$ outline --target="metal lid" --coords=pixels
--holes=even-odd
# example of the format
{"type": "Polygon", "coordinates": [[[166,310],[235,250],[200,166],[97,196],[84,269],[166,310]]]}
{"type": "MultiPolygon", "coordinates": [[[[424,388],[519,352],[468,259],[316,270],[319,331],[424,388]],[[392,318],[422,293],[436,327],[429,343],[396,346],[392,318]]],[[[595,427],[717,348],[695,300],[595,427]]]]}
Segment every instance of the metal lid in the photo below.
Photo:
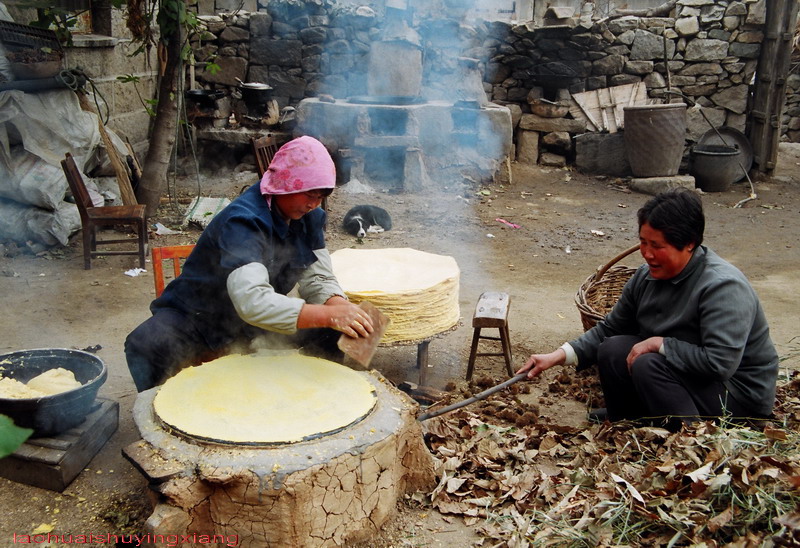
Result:
{"type": "Polygon", "coordinates": [[[273,88],[265,83],[255,82],[251,82],[245,83],[243,82],[239,84],[241,88],[259,90],[270,90],[273,88]]]}

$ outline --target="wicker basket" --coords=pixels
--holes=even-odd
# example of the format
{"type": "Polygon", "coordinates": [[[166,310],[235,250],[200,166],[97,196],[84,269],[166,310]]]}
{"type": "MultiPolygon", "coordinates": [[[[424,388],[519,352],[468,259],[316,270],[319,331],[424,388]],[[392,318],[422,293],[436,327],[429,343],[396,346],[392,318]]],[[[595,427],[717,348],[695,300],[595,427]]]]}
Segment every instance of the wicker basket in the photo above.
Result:
{"type": "Polygon", "coordinates": [[[587,278],[578,291],[575,298],[576,305],[580,313],[584,330],[588,331],[612,309],[621,295],[623,287],[632,276],[636,269],[616,264],[617,262],[638,250],[638,244],[618,255],[587,278]]]}

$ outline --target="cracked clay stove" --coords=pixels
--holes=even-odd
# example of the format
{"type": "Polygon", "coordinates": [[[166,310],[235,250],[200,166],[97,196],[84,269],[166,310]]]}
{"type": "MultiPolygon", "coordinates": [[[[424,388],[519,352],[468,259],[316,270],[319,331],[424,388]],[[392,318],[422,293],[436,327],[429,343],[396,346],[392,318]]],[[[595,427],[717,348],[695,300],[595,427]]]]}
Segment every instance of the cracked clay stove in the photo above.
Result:
{"type": "MultiPolygon", "coordinates": [[[[301,402],[296,415],[279,402],[270,414],[269,405],[259,405],[255,402],[277,398],[287,390],[272,388],[274,395],[259,399],[257,379],[239,384],[235,399],[220,380],[211,381],[212,392],[192,378],[181,390],[180,404],[171,411],[158,403],[158,392],[186,372],[190,375],[231,356],[180,372],[165,385],[139,393],[134,406],[134,419],[142,439],[124,448],[124,454],[148,480],[158,502],[145,527],[148,534],[193,536],[216,535],[237,539],[238,546],[252,547],[283,546],[336,546],[370,539],[393,514],[398,499],[405,493],[432,488],[435,481],[433,459],[424,444],[416,414],[417,404],[373,372],[358,372],[322,359],[324,367],[344,369],[339,403],[367,390],[371,399],[366,412],[355,419],[346,417],[340,428],[324,422],[318,435],[299,434],[300,441],[286,442],[268,432],[270,420],[253,430],[261,441],[247,444],[238,432],[238,421],[258,421],[260,411],[282,423],[302,424],[302,414],[316,414],[326,407],[316,400],[336,383],[320,381],[314,374],[302,379],[279,379],[266,369],[264,385],[294,386],[301,402]],[[215,419],[194,420],[196,413],[204,413],[222,408],[223,427],[207,437],[192,431],[215,419]],[[245,401],[243,416],[226,409],[226,401],[245,401]],[[175,429],[176,416],[169,414],[185,406],[187,422],[175,429]],[[234,441],[221,441],[219,432],[234,441]]],[[[286,356],[264,358],[279,367],[286,356]]],[[[281,370],[298,370],[293,366],[281,370]]]]}

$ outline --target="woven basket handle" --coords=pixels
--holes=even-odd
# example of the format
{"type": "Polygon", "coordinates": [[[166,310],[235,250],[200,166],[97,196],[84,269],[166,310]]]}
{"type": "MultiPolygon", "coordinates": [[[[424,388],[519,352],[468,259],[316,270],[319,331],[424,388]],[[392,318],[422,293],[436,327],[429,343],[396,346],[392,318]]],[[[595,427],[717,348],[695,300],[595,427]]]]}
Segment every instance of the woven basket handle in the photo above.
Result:
{"type": "Polygon", "coordinates": [[[600,280],[608,269],[610,268],[619,261],[638,250],[639,250],[640,246],[641,245],[637,244],[632,247],[621,253],[612,259],[605,265],[599,269],[595,277],[595,280],[600,280]]]}

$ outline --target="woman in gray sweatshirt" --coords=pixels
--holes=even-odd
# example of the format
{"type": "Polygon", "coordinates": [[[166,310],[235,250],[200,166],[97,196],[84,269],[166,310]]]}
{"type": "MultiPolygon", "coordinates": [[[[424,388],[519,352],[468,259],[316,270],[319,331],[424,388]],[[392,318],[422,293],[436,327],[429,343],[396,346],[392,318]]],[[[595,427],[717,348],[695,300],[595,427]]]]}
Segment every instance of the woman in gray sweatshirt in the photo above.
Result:
{"type": "Polygon", "coordinates": [[[579,370],[597,363],[607,409],[594,414],[612,421],[647,418],[671,418],[686,421],[726,415],[734,417],[765,418],[771,415],[774,404],[779,361],[759,299],[743,273],[702,244],[705,221],[701,200],[695,192],[679,189],[662,193],[647,202],[638,212],[640,251],[646,263],[639,268],[625,286],[619,300],[609,314],[583,335],[550,353],[533,355],[520,370],[532,378],[554,365],[575,365],[579,370]]]}

